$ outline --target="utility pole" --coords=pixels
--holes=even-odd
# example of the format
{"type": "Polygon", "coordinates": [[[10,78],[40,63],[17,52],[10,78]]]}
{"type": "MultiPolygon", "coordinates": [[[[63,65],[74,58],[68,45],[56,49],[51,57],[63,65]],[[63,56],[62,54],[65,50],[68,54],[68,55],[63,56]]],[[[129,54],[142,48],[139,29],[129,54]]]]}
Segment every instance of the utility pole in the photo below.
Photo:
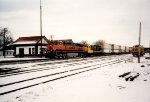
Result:
{"type": "Polygon", "coordinates": [[[42,43],[42,11],[41,0],[40,1],[40,28],[41,40],[41,58],[43,54],[42,43]]]}
{"type": "Polygon", "coordinates": [[[150,43],[149,45],[149,58],[150,56],[150,43]]]}
{"type": "Polygon", "coordinates": [[[7,31],[7,28],[4,28],[3,33],[4,31],[3,40],[3,55],[5,59],[5,35],[7,31]]]}
{"type": "Polygon", "coordinates": [[[51,35],[51,41],[53,41],[54,35],[51,35]]]}
{"type": "Polygon", "coordinates": [[[141,40],[141,22],[140,22],[139,35],[139,41],[138,54],[138,63],[140,63],[140,48],[141,44],[140,46],[141,40]]]}
{"type": "Polygon", "coordinates": [[[52,40],[52,34],[51,36],[51,42],[52,40]]]}

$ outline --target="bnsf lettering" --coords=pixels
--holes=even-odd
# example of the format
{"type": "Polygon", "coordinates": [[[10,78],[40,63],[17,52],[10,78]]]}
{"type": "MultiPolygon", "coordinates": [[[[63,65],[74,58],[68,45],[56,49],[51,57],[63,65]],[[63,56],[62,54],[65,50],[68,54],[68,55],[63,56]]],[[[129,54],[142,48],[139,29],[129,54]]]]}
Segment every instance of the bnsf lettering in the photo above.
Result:
{"type": "Polygon", "coordinates": [[[75,49],[75,47],[69,47],[69,49],[75,49]]]}

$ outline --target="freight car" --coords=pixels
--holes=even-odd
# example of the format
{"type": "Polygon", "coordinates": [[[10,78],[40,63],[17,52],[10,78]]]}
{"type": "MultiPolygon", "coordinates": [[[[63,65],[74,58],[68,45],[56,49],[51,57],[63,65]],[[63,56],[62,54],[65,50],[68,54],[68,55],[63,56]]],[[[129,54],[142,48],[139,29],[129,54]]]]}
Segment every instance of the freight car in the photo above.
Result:
{"type": "Polygon", "coordinates": [[[121,47],[120,52],[120,54],[125,54],[126,52],[126,46],[121,46],[120,49],[121,47]]]}
{"type": "Polygon", "coordinates": [[[112,52],[110,53],[115,54],[120,54],[121,52],[121,46],[120,45],[112,44],[112,52]]]}
{"type": "Polygon", "coordinates": [[[107,43],[102,42],[104,43],[100,43],[97,45],[91,45],[91,49],[93,50],[93,54],[96,55],[102,55],[107,54],[111,54],[112,50],[112,45],[107,43]]]}
{"type": "Polygon", "coordinates": [[[130,52],[130,47],[125,46],[125,54],[129,54],[130,52]]]}
{"type": "Polygon", "coordinates": [[[140,45],[141,46],[138,45],[136,45],[132,47],[132,55],[135,56],[139,56],[139,52],[141,57],[142,56],[145,54],[144,47],[140,45]]]}

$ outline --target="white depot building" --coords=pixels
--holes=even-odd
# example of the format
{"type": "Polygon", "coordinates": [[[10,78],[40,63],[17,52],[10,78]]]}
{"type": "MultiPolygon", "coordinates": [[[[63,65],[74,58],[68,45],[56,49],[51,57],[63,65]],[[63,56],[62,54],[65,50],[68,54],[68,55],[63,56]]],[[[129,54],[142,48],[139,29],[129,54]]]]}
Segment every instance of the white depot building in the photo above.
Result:
{"type": "Polygon", "coordinates": [[[42,36],[32,36],[28,37],[20,37],[13,43],[14,51],[14,56],[22,57],[27,56],[39,56],[41,55],[41,45],[42,47],[42,52],[43,52],[42,54],[44,54],[46,49],[46,45],[48,44],[49,40],[44,36],[40,37],[42,36]],[[42,39],[42,45],[41,42],[41,37],[42,39]]]}

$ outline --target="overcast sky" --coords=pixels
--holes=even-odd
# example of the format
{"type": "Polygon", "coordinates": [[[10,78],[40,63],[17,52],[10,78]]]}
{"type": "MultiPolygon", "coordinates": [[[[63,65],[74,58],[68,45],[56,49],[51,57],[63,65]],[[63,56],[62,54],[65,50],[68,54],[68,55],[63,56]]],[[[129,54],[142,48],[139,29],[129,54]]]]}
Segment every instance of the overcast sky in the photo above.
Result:
{"type": "MultiPolygon", "coordinates": [[[[85,40],[91,43],[97,40],[104,40],[108,43],[113,43],[121,45],[132,46],[138,43],[139,30],[139,26],[140,20],[142,23],[142,32],[141,44],[148,47],[150,43],[150,0],[42,0],[43,24],[43,34],[49,39],[50,35],[54,35],[54,39],[67,39],[72,38],[75,42],[79,42],[85,40]]],[[[26,36],[35,36],[40,35],[40,16],[39,8],[40,0],[0,0],[0,27],[7,27],[12,33],[15,40],[19,37],[26,36]]]]}

